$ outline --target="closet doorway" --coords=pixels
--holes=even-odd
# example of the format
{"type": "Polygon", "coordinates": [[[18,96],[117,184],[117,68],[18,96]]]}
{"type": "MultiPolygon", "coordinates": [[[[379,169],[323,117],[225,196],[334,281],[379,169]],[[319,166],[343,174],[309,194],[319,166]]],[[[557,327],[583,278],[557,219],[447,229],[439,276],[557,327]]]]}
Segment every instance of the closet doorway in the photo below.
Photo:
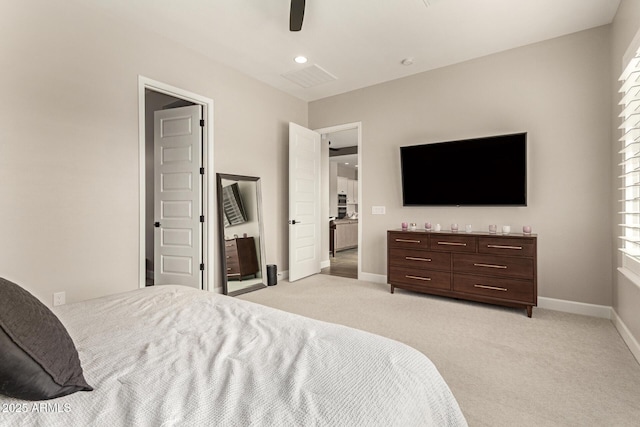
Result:
{"type": "Polygon", "coordinates": [[[213,226],[213,197],[209,197],[208,189],[212,189],[213,163],[213,124],[213,100],[187,91],[139,76],[139,110],[140,226],[139,287],[169,283],[182,284],[206,290],[213,290],[213,226]],[[191,168],[183,170],[187,162],[191,168]]]}

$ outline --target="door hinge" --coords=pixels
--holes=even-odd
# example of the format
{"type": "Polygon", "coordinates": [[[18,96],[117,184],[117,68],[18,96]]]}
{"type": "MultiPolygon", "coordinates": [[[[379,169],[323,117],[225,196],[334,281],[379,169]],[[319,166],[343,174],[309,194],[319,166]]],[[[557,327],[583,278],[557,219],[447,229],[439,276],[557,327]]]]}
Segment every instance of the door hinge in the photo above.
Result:
{"type": "Polygon", "coordinates": [[[200,222],[203,223],[205,222],[205,217],[206,216],[202,215],[200,217],[200,222]]]}
{"type": "Polygon", "coordinates": [[[202,119],[200,121],[200,126],[203,127],[205,126],[205,121],[206,120],[202,119]]]}
{"type": "Polygon", "coordinates": [[[205,270],[205,266],[204,263],[201,263],[200,266],[200,270],[203,271],[205,270]]]}
{"type": "Polygon", "coordinates": [[[200,174],[203,175],[205,174],[205,169],[204,167],[200,167],[200,174]]]}

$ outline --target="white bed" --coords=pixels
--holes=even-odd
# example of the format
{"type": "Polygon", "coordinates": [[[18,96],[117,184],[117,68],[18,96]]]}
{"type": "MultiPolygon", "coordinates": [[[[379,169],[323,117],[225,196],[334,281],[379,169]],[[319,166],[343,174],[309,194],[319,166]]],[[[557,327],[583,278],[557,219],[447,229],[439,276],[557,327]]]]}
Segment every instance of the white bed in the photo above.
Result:
{"type": "Polygon", "coordinates": [[[0,396],[0,424],[22,426],[81,426],[97,425],[120,426],[170,426],[174,425],[251,426],[359,425],[382,426],[461,426],[466,422],[449,388],[429,359],[413,348],[386,338],[342,326],[321,322],[233,298],[179,286],[158,286],[60,307],[55,310],[76,344],[87,381],[95,389],[47,401],[44,405],[0,396]]]}

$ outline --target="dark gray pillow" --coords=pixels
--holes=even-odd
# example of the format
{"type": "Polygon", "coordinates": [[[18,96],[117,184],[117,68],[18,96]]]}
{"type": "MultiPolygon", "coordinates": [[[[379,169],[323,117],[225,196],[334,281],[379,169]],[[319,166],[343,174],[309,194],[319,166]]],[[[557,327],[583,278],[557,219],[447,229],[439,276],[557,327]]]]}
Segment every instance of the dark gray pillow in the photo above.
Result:
{"type": "Polygon", "coordinates": [[[76,348],[66,329],[53,312],[27,291],[6,279],[0,278],[0,393],[10,397],[28,400],[44,400],[59,397],[83,390],[88,391],[93,390],[84,378],[82,369],[76,348]]]}

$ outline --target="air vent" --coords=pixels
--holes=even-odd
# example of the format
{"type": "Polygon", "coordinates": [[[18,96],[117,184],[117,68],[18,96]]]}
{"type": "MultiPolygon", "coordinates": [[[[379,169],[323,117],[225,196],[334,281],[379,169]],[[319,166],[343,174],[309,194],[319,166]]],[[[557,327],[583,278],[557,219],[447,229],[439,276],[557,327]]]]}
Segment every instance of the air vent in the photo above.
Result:
{"type": "Polygon", "coordinates": [[[336,77],[320,67],[314,64],[314,65],[292,72],[281,75],[285,78],[299,85],[304,88],[314,87],[338,79],[336,77]]]}

